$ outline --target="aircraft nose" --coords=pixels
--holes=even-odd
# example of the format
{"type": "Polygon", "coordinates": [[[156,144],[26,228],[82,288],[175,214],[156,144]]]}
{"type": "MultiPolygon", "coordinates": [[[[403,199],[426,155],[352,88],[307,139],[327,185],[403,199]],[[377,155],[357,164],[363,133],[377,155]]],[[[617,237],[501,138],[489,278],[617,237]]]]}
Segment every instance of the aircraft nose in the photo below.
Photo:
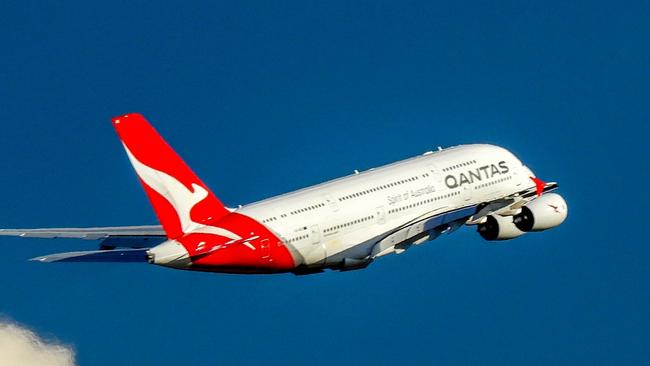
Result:
{"type": "Polygon", "coordinates": [[[176,268],[186,268],[192,263],[188,252],[181,243],[175,240],[168,240],[152,248],[148,251],[149,263],[176,268]]]}

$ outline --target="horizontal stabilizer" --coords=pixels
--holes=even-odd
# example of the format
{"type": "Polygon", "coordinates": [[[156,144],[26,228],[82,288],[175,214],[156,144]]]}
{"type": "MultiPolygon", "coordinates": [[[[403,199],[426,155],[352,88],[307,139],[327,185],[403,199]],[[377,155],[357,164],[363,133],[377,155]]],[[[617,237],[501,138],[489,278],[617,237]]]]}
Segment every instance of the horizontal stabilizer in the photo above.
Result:
{"type": "Polygon", "coordinates": [[[159,244],[160,244],[166,240],[166,236],[111,236],[100,242],[100,247],[121,248],[151,248],[159,244]]]}
{"type": "Polygon", "coordinates": [[[104,239],[117,236],[140,237],[158,237],[165,238],[165,234],[160,225],[149,225],[147,226],[102,227],[90,228],[57,228],[35,229],[0,229],[0,236],[15,236],[33,238],[71,238],[91,240],[95,240],[104,239]]]}
{"type": "Polygon", "coordinates": [[[124,249],[120,250],[109,250],[85,251],[62,253],[53,254],[34,258],[29,260],[49,263],[50,262],[124,262],[128,263],[139,262],[148,262],[148,257],[147,253],[148,249],[124,249]]]}

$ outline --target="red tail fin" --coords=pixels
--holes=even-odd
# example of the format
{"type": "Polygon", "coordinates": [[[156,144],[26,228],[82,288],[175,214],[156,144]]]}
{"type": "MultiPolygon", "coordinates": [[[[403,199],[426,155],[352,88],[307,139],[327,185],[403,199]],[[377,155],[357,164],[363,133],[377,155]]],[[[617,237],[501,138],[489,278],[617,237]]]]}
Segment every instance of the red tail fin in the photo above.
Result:
{"type": "Polygon", "coordinates": [[[141,114],[133,113],[113,118],[113,124],[125,148],[131,162],[138,175],[155,212],[169,239],[177,238],[197,227],[226,216],[229,212],[211,191],[192,171],[146,120],[141,114]]]}

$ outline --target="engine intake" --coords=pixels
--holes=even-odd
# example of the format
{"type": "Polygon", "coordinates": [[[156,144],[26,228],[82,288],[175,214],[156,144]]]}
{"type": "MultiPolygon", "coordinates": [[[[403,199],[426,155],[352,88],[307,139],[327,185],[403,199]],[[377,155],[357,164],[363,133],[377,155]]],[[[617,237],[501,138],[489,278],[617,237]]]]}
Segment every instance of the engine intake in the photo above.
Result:
{"type": "Polygon", "coordinates": [[[490,215],[486,217],[486,221],[482,224],[478,225],[477,230],[484,239],[489,241],[502,240],[507,240],[515,238],[526,233],[517,228],[513,221],[513,216],[508,216],[490,215]]]}
{"type": "Polygon", "coordinates": [[[517,228],[524,232],[541,231],[549,229],[560,225],[566,219],[568,212],[567,205],[563,197],[555,193],[548,193],[532,201],[522,208],[521,214],[515,215],[513,221],[517,228]]]}

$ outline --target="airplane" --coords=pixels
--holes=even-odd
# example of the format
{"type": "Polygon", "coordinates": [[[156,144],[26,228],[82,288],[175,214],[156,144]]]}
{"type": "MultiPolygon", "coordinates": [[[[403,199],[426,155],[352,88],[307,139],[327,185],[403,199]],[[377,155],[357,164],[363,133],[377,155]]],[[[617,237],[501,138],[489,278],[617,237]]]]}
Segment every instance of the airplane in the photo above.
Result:
{"type": "Polygon", "coordinates": [[[141,114],[133,113],[113,118],[112,123],[160,223],[154,226],[39,229],[2,229],[0,235],[42,238],[74,238],[100,241],[98,250],[52,254],[31,259],[40,262],[142,262],[178,269],[221,273],[252,274],[292,273],[298,275],[318,273],[328,270],[343,271],[363,269],[378,258],[393,253],[397,254],[465,226],[474,226],[481,237],[488,241],[510,240],[528,233],[551,229],[563,223],[568,213],[566,201],[557,193],[558,183],[545,183],[507,149],[489,144],[470,144],[429,151],[418,156],[337,179],[235,208],[226,207],[183,161],[141,114]]]}

